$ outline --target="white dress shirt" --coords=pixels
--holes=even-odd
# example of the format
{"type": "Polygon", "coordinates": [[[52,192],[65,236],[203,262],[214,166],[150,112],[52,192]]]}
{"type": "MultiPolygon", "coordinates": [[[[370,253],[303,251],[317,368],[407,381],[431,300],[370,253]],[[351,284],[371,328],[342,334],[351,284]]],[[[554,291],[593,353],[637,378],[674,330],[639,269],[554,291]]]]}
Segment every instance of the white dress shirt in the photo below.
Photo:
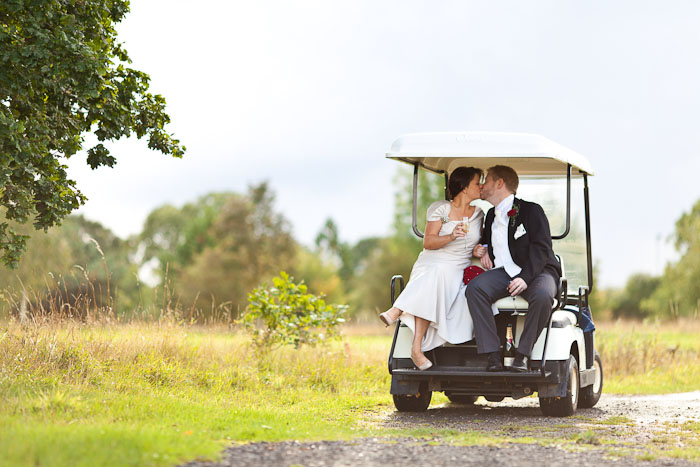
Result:
{"type": "Polygon", "coordinates": [[[499,203],[495,208],[495,214],[492,226],[492,245],[495,258],[494,263],[495,267],[503,267],[509,276],[512,278],[519,274],[522,270],[513,260],[509,250],[508,239],[508,224],[510,220],[507,214],[512,208],[515,196],[511,194],[499,203]]]}

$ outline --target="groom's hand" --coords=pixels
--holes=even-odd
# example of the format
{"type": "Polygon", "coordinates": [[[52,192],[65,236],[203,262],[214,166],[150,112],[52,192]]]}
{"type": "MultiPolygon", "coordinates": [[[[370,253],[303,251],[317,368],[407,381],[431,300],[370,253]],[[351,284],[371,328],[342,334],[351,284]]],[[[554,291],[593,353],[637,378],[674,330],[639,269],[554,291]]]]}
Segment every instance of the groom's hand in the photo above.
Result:
{"type": "Polygon", "coordinates": [[[489,270],[493,268],[493,263],[488,253],[487,251],[487,253],[483,255],[480,259],[481,264],[482,266],[485,270],[489,270]]]}
{"type": "Polygon", "coordinates": [[[511,296],[515,297],[523,292],[527,289],[527,284],[523,279],[518,277],[512,280],[508,285],[507,289],[511,296]]]}

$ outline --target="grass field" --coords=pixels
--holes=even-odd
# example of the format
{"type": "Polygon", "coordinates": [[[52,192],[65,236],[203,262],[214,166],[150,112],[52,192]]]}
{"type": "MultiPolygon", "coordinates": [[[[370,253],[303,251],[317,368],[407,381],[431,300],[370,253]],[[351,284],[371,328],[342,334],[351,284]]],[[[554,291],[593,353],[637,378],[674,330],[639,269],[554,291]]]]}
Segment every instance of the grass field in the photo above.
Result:
{"type": "Polygon", "coordinates": [[[597,324],[596,345],[602,357],[606,375],[605,392],[627,394],[659,394],[700,390],[700,320],[667,323],[623,321],[597,324]]]}
{"type": "MultiPolygon", "coordinates": [[[[0,324],[0,461],[10,465],[169,465],[198,457],[214,457],[226,444],[256,440],[321,439],[345,439],[357,436],[402,434],[378,428],[373,421],[392,410],[386,361],[391,334],[378,328],[346,330],[345,338],[324,348],[280,348],[263,356],[255,354],[246,337],[223,327],[195,327],[172,324],[81,324],[67,322],[21,327],[15,323],[0,324]]],[[[605,392],[632,393],[680,392],[700,389],[700,324],[662,325],[631,323],[599,324],[598,343],[606,371],[605,392]]],[[[444,396],[438,395],[433,401],[445,402],[444,396]]]]}

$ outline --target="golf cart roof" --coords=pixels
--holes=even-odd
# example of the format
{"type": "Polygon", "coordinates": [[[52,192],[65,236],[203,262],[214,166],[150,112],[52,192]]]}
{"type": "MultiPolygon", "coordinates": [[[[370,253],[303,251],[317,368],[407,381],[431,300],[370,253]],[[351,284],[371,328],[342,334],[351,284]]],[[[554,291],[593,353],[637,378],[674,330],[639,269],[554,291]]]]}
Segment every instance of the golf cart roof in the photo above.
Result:
{"type": "Polygon", "coordinates": [[[572,165],[572,175],[584,174],[593,175],[592,167],[585,157],[559,144],[539,135],[526,133],[467,131],[465,132],[448,132],[418,133],[403,135],[394,141],[386,157],[413,165],[417,164],[429,171],[440,173],[450,173],[456,168],[462,166],[475,166],[485,170],[494,165],[506,165],[512,167],[520,175],[566,175],[568,165],[572,165]]]}

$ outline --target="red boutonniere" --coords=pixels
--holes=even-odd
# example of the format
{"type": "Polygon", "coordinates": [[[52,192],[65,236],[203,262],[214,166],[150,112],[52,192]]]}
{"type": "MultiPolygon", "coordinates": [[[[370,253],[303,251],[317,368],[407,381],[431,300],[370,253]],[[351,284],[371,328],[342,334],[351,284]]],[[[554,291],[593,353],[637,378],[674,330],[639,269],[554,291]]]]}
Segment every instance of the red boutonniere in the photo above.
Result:
{"type": "Polygon", "coordinates": [[[519,204],[514,204],[512,209],[507,212],[507,216],[510,218],[510,222],[512,226],[515,226],[517,216],[519,212],[519,208],[520,208],[519,204]]]}

